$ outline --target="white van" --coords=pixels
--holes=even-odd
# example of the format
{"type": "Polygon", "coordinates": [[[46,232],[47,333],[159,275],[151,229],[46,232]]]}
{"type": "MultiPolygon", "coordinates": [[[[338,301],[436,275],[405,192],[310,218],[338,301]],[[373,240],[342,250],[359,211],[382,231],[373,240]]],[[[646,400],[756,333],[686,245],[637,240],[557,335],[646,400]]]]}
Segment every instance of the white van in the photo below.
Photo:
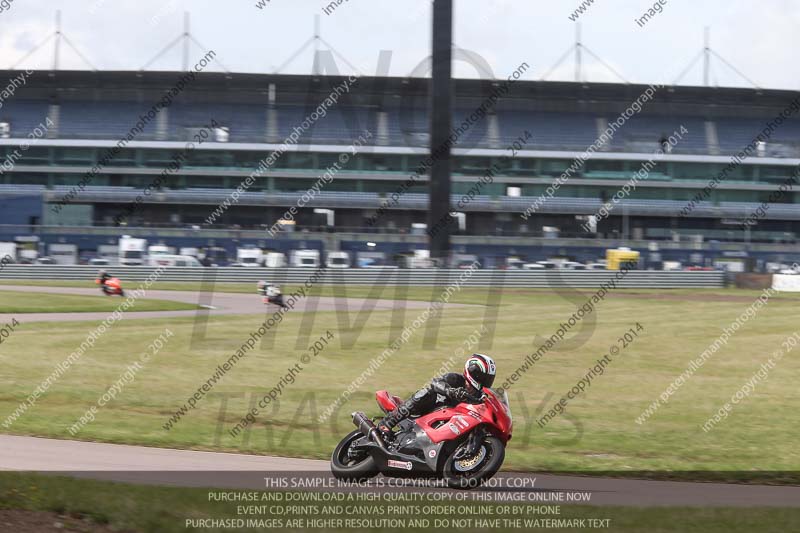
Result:
{"type": "Polygon", "coordinates": [[[156,254],[158,255],[149,256],[147,262],[149,266],[158,267],[163,266],[172,267],[170,266],[179,267],[202,267],[202,265],[197,258],[191,256],[167,254],[156,254]]]}
{"type": "Polygon", "coordinates": [[[326,262],[326,266],[329,268],[348,268],[351,266],[350,261],[350,257],[348,253],[343,251],[332,251],[327,253],[326,262]]]}
{"type": "Polygon", "coordinates": [[[292,252],[291,261],[291,266],[305,268],[309,267],[314,268],[318,268],[320,265],[320,252],[317,250],[296,250],[292,252]]]}

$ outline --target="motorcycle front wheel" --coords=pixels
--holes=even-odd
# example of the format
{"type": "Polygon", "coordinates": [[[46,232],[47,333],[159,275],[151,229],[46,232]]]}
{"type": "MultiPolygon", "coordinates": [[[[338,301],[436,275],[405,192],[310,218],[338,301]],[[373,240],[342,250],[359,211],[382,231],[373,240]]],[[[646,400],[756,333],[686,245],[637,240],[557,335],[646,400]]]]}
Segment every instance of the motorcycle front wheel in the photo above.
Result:
{"type": "Polygon", "coordinates": [[[443,477],[449,487],[457,489],[473,489],[478,487],[494,476],[500,468],[504,460],[505,446],[500,439],[492,435],[487,435],[478,450],[473,456],[455,460],[455,452],[449,456],[444,466],[443,477]]]}
{"type": "Polygon", "coordinates": [[[335,449],[332,455],[331,462],[331,470],[335,478],[346,480],[365,480],[376,476],[379,472],[378,468],[370,454],[362,452],[361,454],[354,456],[348,453],[352,444],[359,439],[363,437],[362,431],[356,430],[346,436],[335,449]]]}

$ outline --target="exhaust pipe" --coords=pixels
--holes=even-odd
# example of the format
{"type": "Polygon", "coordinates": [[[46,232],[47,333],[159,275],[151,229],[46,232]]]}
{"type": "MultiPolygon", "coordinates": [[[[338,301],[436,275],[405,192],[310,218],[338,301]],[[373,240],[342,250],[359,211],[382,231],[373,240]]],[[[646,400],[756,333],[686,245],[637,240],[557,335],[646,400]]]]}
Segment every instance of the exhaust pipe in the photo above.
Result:
{"type": "Polygon", "coordinates": [[[363,412],[352,412],[352,418],[353,422],[366,437],[378,444],[381,449],[385,451],[388,451],[385,443],[379,431],[373,422],[363,412]]]}

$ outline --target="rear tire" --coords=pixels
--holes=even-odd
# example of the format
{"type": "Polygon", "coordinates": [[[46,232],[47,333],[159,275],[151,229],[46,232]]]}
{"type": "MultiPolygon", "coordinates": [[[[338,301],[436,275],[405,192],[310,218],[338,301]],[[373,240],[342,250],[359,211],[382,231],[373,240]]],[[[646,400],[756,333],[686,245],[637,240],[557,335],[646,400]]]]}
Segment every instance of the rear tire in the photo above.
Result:
{"type": "Polygon", "coordinates": [[[504,460],[505,446],[499,438],[493,435],[487,435],[474,458],[476,465],[468,465],[470,460],[455,461],[455,451],[450,455],[444,465],[443,476],[449,487],[456,489],[472,489],[477,488],[494,476],[500,468],[504,460]]]}
{"type": "Polygon", "coordinates": [[[346,436],[337,446],[333,452],[331,460],[331,470],[335,478],[345,480],[355,480],[362,481],[376,476],[380,472],[371,455],[368,454],[359,460],[355,460],[348,457],[348,451],[353,442],[363,437],[362,431],[356,430],[346,436]]]}

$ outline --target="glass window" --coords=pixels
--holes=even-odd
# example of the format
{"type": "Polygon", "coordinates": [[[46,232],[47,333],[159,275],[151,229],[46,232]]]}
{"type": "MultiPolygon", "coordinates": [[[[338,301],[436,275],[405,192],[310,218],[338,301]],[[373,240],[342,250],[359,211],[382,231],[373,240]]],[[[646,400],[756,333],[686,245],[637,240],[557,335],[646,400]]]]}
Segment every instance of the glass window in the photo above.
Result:
{"type": "Polygon", "coordinates": [[[95,160],[94,149],[90,148],[54,148],[55,162],[56,164],[65,165],[93,165],[95,160]]]}
{"type": "MultiPolygon", "coordinates": [[[[137,166],[136,160],[137,154],[137,149],[121,149],[107,164],[107,166],[116,167],[130,167],[137,166]]],[[[95,152],[95,157],[100,158],[104,156],[106,149],[97,149],[95,152]]],[[[144,151],[144,155],[146,158],[146,151],[144,151]]]]}
{"type": "MultiPolygon", "coordinates": [[[[559,176],[566,171],[573,162],[569,160],[553,159],[543,159],[541,162],[541,172],[543,175],[555,177],[559,176]]],[[[577,171],[578,176],[582,175],[583,168],[577,171]]]]}
{"type": "Polygon", "coordinates": [[[148,150],[142,154],[144,166],[149,167],[165,167],[173,161],[173,156],[178,154],[177,153],[169,150],[148,150]]]}
{"type": "Polygon", "coordinates": [[[43,164],[49,164],[50,160],[50,149],[45,147],[38,147],[32,146],[25,150],[24,150],[15,146],[7,148],[7,157],[18,164],[28,165],[43,164]]]}
{"type": "Polygon", "coordinates": [[[282,168],[295,169],[316,169],[316,154],[308,153],[301,153],[291,152],[284,155],[282,158],[287,160],[286,166],[282,168]]]}

